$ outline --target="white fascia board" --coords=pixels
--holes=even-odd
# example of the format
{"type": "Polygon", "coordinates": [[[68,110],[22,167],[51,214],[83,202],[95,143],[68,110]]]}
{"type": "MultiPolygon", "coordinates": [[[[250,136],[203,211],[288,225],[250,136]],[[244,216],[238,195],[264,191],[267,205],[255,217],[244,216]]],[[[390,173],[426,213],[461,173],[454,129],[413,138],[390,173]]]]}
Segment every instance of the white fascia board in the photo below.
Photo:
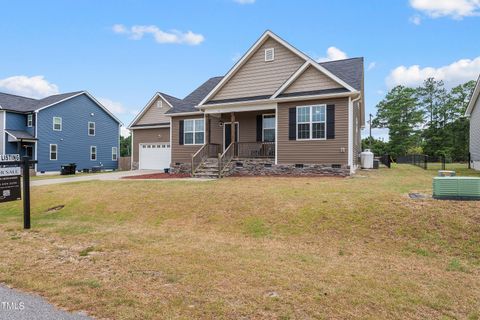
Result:
{"type": "Polygon", "coordinates": [[[287,80],[276,92],[272,95],[270,99],[274,99],[275,98],[290,86],[300,75],[304,73],[307,68],[311,65],[311,62],[307,61],[288,79],[287,80]]]}
{"type": "Polygon", "coordinates": [[[168,128],[171,126],[168,124],[164,125],[148,126],[136,127],[130,128],[126,128],[131,131],[138,130],[146,129],[163,128],[168,128]]]}
{"type": "Polygon", "coordinates": [[[68,100],[72,99],[81,95],[84,94],[89,97],[89,98],[109,115],[118,123],[123,125],[123,123],[104,106],[89,93],[87,91],[83,91],[79,93],[61,100],[57,102],[51,104],[35,110],[34,112],[37,113],[47,108],[51,107],[68,100]]]}
{"type": "Polygon", "coordinates": [[[204,106],[202,105],[206,102],[220,90],[223,86],[240,68],[245,63],[248,58],[252,56],[254,52],[258,49],[271,34],[271,31],[266,31],[250,48],[242,57],[227,73],[222,79],[196,107],[198,108],[204,106]]]}
{"type": "Polygon", "coordinates": [[[170,117],[178,116],[193,115],[200,115],[204,113],[201,111],[196,111],[194,112],[183,112],[179,113],[165,114],[163,115],[170,117]]]}
{"type": "MultiPolygon", "coordinates": [[[[347,97],[351,97],[359,94],[358,90],[357,92],[347,92],[318,95],[299,96],[291,97],[287,97],[271,99],[256,100],[237,102],[220,103],[211,105],[202,106],[203,110],[208,113],[210,109],[219,109],[220,107],[241,106],[255,105],[257,106],[265,104],[270,104],[275,103],[296,101],[325,99],[347,97]]],[[[240,111],[245,109],[242,108],[240,111]]]]}
{"type": "Polygon", "coordinates": [[[222,113],[239,112],[254,111],[269,110],[276,109],[277,104],[275,103],[271,103],[269,100],[269,103],[257,105],[253,105],[237,106],[239,105],[226,106],[215,108],[210,108],[205,110],[206,115],[207,114],[217,114],[222,113]]]}
{"type": "Polygon", "coordinates": [[[480,92],[480,75],[477,81],[475,88],[466,110],[465,115],[465,116],[469,117],[471,114],[476,104],[477,99],[479,98],[480,92]]]}
{"type": "Polygon", "coordinates": [[[143,108],[135,117],[129,125],[128,127],[130,127],[134,125],[144,114],[149,108],[156,98],[160,97],[161,99],[167,103],[170,108],[174,108],[173,107],[167,99],[159,92],[158,92],[154,94],[154,95],[143,108]]]}
{"type": "Polygon", "coordinates": [[[267,30],[254,44],[247,52],[232,68],[224,77],[204,99],[195,107],[200,108],[204,106],[202,105],[206,102],[220,90],[223,86],[240,68],[245,62],[264,42],[268,37],[270,37],[278,42],[283,45],[295,54],[306,61],[306,62],[310,62],[312,66],[326,75],[336,82],[344,87],[350,91],[355,92],[357,91],[345,82],[339,78],[305,54],[269,30],[267,30]]]}
{"type": "Polygon", "coordinates": [[[268,31],[270,36],[275,40],[277,41],[305,60],[306,61],[310,62],[315,68],[322,72],[336,82],[351,91],[356,91],[355,89],[339,78],[325,68],[308,56],[287,42],[272,32],[268,31]]]}

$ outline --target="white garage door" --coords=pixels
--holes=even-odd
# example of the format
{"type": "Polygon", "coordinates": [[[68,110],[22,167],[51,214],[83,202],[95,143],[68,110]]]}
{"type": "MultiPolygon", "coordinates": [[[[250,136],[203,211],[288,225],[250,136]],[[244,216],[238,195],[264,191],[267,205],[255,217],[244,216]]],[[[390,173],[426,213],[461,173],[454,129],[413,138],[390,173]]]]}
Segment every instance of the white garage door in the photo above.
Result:
{"type": "Polygon", "coordinates": [[[171,151],[169,143],[144,143],[139,145],[139,169],[151,169],[162,170],[165,168],[169,168],[170,166],[171,151]]]}

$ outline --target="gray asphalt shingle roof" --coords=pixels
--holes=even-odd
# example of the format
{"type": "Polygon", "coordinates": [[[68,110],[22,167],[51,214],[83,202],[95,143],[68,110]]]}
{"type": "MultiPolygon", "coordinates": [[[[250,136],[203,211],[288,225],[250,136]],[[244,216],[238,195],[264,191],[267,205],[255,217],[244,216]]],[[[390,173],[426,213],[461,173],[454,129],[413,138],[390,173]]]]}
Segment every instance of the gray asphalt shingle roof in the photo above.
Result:
{"type": "Polygon", "coordinates": [[[73,92],[55,95],[49,96],[45,98],[41,99],[34,99],[11,94],[5,93],[0,93],[0,106],[2,110],[7,110],[19,112],[31,112],[44,107],[60,101],[78,94],[83,91],[77,91],[73,92]]]}
{"type": "Polygon", "coordinates": [[[362,90],[363,72],[363,57],[358,57],[349,59],[330,61],[318,63],[322,66],[345,82],[358,91],[362,90]]]}
{"type": "Polygon", "coordinates": [[[34,136],[29,133],[25,131],[19,130],[15,130],[7,129],[6,132],[13,136],[17,139],[20,140],[24,139],[37,140],[34,136]]]}
{"type": "Polygon", "coordinates": [[[221,80],[224,77],[214,77],[209,79],[201,85],[188,95],[182,100],[176,98],[175,104],[172,103],[173,108],[168,111],[167,114],[183,113],[188,112],[194,112],[199,111],[195,106],[199,104],[213,89],[221,80]]]}

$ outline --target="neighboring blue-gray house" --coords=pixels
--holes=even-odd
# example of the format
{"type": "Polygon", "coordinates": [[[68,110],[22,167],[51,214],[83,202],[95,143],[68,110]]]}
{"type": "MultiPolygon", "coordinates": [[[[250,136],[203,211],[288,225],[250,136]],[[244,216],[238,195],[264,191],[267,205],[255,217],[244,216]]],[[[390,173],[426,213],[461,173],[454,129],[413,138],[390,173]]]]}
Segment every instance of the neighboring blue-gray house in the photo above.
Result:
{"type": "Polygon", "coordinates": [[[0,92],[0,153],[27,155],[39,161],[35,169],[39,173],[60,171],[62,164],[77,163],[77,170],[90,169],[101,166],[103,170],[113,170],[118,168],[120,128],[121,122],[92,96],[87,91],[81,91],[50,96],[42,99],[34,99],[0,92]]]}

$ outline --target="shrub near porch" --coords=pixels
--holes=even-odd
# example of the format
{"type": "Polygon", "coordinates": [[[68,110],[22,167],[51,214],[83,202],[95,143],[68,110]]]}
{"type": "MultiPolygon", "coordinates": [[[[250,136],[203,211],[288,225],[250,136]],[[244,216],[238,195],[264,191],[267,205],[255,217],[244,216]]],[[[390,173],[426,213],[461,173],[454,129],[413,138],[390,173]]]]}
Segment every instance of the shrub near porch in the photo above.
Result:
{"type": "Polygon", "coordinates": [[[399,166],[393,169],[359,174],[352,178],[232,178],[202,183],[182,181],[99,181],[33,188],[33,230],[24,233],[21,228],[21,208],[19,202],[0,205],[0,240],[3,246],[0,268],[0,280],[20,289],[41,293],[51,302],[72,310],[86,310],[93,316],[122,319],[147,318],[398,318],[478,318],[480,287],[480,202],[460,202],[408,199],[407,192],[430,193],[433,173],[411,166],[399,166]],[[66,205],[62,210],[47,210],[58,205],[66,205]]]}

